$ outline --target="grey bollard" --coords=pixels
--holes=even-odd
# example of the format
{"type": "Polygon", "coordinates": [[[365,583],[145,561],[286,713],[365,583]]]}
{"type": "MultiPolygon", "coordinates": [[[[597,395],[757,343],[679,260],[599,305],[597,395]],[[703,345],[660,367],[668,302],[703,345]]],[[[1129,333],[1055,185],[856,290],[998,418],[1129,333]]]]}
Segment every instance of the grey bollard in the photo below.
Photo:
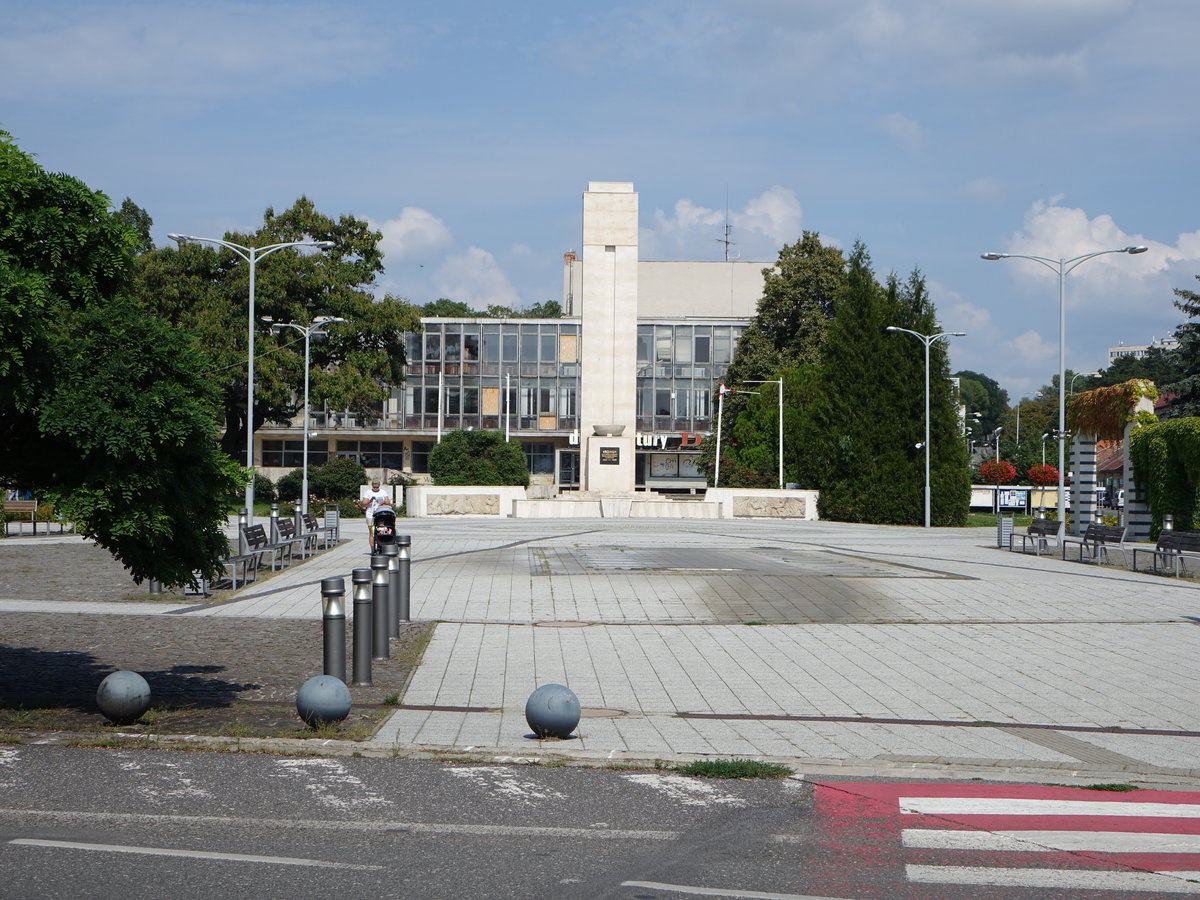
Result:
{"type": "Polygon", "coordinates": [[[389,628],[388,622],[389,588],[388,558],[382,554],[372,554],[371,559],[373,615],[373,657],[377,660],[390,659],[389,628]]]}
{"type": "Polygon", "coordinates": [[[148,585],[148,593],[152,595],[159,595],[163,593],[163,589],[162,582],[151,578],[148,585]]]}
{"type": "Polygon", "coordinates": [[[396,540],[398,551],[398,572],[399,584],[397,593],[398,599],[398,622],[410,622],[410,553],[411,535],[397,535],[396,540]]]}
{"type": "Polygon", "coordinates": [[[323,620],[323,674],[334,677],[344,682],[346,678],[346,641],[345,582],[343,577],[330,577],[322,580],[321,589],[323,620]]]}
{"type": "Polygon", "coordinates": [[[353,686],[372,686],[372,577],[370,568],[355,568],[352,573],[353,597],[353,686]]]}
{"type": "Polygon", "coordinates": [[[273,502],[270,507],[269,539],[271,543],[279,543],[280,539],[280,534],[278,525],[279,521],[279,505],[273,502]]]}
{"type": "Polygon", "coordinates": [[[248,510],[244,507],[239,509],[238,514],[238,539],[239,555],[244,555],[248,554],[250,550],[246,536],[245,530],[248,525],[248,510]]]}
{"type": "Polygon", "coordinates": [[[398,547],[394,543],[383,545],[384,555],[388,561],[388,587],[387,620],[389,637],[394,639],[399,638],[399,574],[398,547]]]}

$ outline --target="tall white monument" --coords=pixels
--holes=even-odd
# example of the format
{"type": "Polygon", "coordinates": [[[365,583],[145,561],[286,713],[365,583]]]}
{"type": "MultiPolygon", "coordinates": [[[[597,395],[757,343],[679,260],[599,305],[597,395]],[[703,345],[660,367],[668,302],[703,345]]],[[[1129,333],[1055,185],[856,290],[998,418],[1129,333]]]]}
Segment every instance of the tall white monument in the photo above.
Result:
{"type": "Polygon", "coordinates": [[[583,452],[582,490],[607,493],[632,493],[635,488],[636,377],[636,338],[638,287],[638,198],[630,182],[590,182],[583,196],[583,251],[580,305],[582,371],[579,412],[580,434],[583,452]]]}

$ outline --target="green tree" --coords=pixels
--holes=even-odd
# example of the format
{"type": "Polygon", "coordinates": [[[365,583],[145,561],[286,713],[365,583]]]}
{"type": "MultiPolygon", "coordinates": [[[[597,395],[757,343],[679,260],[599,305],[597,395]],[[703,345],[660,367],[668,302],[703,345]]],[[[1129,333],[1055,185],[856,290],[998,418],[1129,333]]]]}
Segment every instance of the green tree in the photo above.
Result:
{"type": "Polygon", "coordinates": [[[137,254],[145,253],[154,248],[154,243],[150,233],[154,222],[147,212],[126,196],[117,212],[117,217],[136,234],[137,238],[134,249],[137,254]]]}
{"type": "Polygon", "coordinates": [[[975,413],[980,413],[980,422],[970,429],[974,440],[981,440],[983,435],[990,433],[1000,424],[1008,407],[1008,394],[995,380],[983,374],[969,370],[960,370],[953,375],[960,380],[960,396],[968,415],[975,413]]]}
{"type": "Polygon", "coordinates": [[[524,311],[523,316],[529,318],[560,318],[564,316],[564,311],[559,301],[555,300],[550,300],[533,304],[524,311]]]}
{"type": "Polygon", "coordinates": [[[229,547],[223,531],[225,497],[237,490],[243,476],[233,461],[215,449],[216,396],[190,336],[163,323],[129,291],[139,237],[113,210],[107,197],[68,175],[47,173],[16,146],[10,135],[0,131],[0,482],[34,490],[74,521],[79,531],[113,553],[139,582],[150,577],[172,586],[191,583],[195,572],[214,578],[229,547]]]}
{"type": "MultiPolygon", "coordinates": [[[[1100,373],[1097,379],[1089,379],[1085,389],[1121,384],[1134,379],[1146,379],[1152,381],[1158,388],[1180,381],[1185,374],[1181,357],[1178,351],[1165,349],[1156,346],[1149,348],[1143,357],[1135,357],[1131,355],[1120,357],[1100,373]]],[[[1079,382],[1075,387],[1079,390],[1079,382]]]]}
{"type": "Polygon", "coordinates": [[[823,347],[835,298],[846,282],[846,261],[841,250],[821,244],[819,233],[804,231],[799,242],[781,248],[776,266],[764,269],[764,289],[754,317],[739,341],[738,350],[727,372],[727,383],[734,384],[748,380],[776,378],[779,371],[820,362],[823,347]]]}
{"type": "MultiPolygon", "coordinates": [[[[917,524],[923,521],[925,347],[909,334],[885,332],[889,324],[924,334],[937,333],[935,312],[918,271],[902,284],[892,277],[884,287],[875,280],[866,248],[859,242],[851,253],[846,286],[837,296],[824,350],[820,383],[804,438],[804,482],[820,489],[823,518],[891,524],[917,524]]],[[[949,378],[945,341],[934,342],[930,351],[931,519],[936,525],[959,525],[965,522],[970,489],[964,448],[958,432],[956,401],[949,378]]]]}
{"type": "MultiPolygon", "coordinates": [[[[299,240],[331,240],[336,248],[327,252],[278,251],[260,259],[256,268],[256,317],[305,324],[320,315],[341,317],[347,322],[329,326],[327,339],[312,341],[310,392],[313,406],[325,401],[334,409],[348,409],[364,420],[372,420],[393,385],[404,380],[404,332],[421,331],[418,308],[389,295],[377,300],[369,291],[382,267],[379,232],[371,230],[365,221],[345,215],[336,220],[317,211],[309,199],[302,197],[281,215],[267,208],[263,226],[251,235],[228,233],[223,237],[232,243],[254,247],[299,240]]],[[[156,249],[139,257],[139,291],[161,317],[195,335],[198,348],[209,358],[205,370],[220,392],[225,426],[220,445],[231,455],[241,456],[246,443],[246,358],[249,264],[228,249],[199,244],[156,249]]],[[[285,424],[296,414],[304,365],[304,340],[295,330],[285,329],[272,336],[267,322],[256,322],[254,430],[266,421],[285,424]]]]}
{"type": "Polygon", "coordinates": [[[421,316],[426,317],[459,318],[476,318],[483,317],[483,314],[473,309],[466,303],[445,298],[440,299],[426,303],[420,309],[421,316]]]}
{"type": "Polygon", "coordinates": [[[471,431],[459,429],[446,434],[429,455],[429,472],[436,485],[508,485],[529,486],[529,477],[526,456],[518,443],[505,440],[503,432],[481,430],[471,431]]]}
{"type": "Polygon", "coordinates": [[[1200,416],[1200,293],[1176,288],[1174,305],[1188,316],[1189,321],[1182,323],[1174,333],[1180,344],[1175,353],[1181,371],[1177,379],[1161,387],[1161,393],[1170,399],[1162,417],[1168,419],[1200,416]]]}

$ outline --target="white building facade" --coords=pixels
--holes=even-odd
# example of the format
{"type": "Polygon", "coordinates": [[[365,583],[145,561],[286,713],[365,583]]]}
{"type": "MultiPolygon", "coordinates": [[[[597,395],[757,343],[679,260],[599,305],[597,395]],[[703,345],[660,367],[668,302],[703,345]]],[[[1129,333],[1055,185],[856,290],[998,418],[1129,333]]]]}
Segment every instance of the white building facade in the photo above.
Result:
{"type": "MultiPolygon", "coordinates": [[[[362,421],[338,411],[319,409],[310,413],[309,467],[338,456],[355,458],[385,483],[394,473],[425,481],[429,454],[443,434],[459,428],[498,430],[522,444],[536,490],[548,495],[562,489],[621,493],[638,490],[693,491],[706,485],[695,463],[700,438],[713,429],[717,388],[762,293],[764,264],[760,262],[663,262],[638,260],[638,196],[628,182],[591,182],[583,196],[582,256],[563,254],[563,319],[423,318],[424,333],[407,335],[406,382],[393,388],[374,421],[362,421]]],[[[256,433],[256,459],[263,474],[275,479],[302,465],[303,436],[299,417],[289,426],[265,426],[256,433]]]]}

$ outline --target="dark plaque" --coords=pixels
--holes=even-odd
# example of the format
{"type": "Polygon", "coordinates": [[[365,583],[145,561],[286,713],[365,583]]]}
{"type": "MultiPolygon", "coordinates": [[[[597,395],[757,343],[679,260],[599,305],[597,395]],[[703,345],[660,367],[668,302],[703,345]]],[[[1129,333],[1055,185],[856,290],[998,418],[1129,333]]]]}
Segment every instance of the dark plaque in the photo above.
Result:
{"type": "Polygon", "coordinates": [[[620,465],[620,447],[601,447],[599,451],[599,463],[602,465],[620,465]]]}

